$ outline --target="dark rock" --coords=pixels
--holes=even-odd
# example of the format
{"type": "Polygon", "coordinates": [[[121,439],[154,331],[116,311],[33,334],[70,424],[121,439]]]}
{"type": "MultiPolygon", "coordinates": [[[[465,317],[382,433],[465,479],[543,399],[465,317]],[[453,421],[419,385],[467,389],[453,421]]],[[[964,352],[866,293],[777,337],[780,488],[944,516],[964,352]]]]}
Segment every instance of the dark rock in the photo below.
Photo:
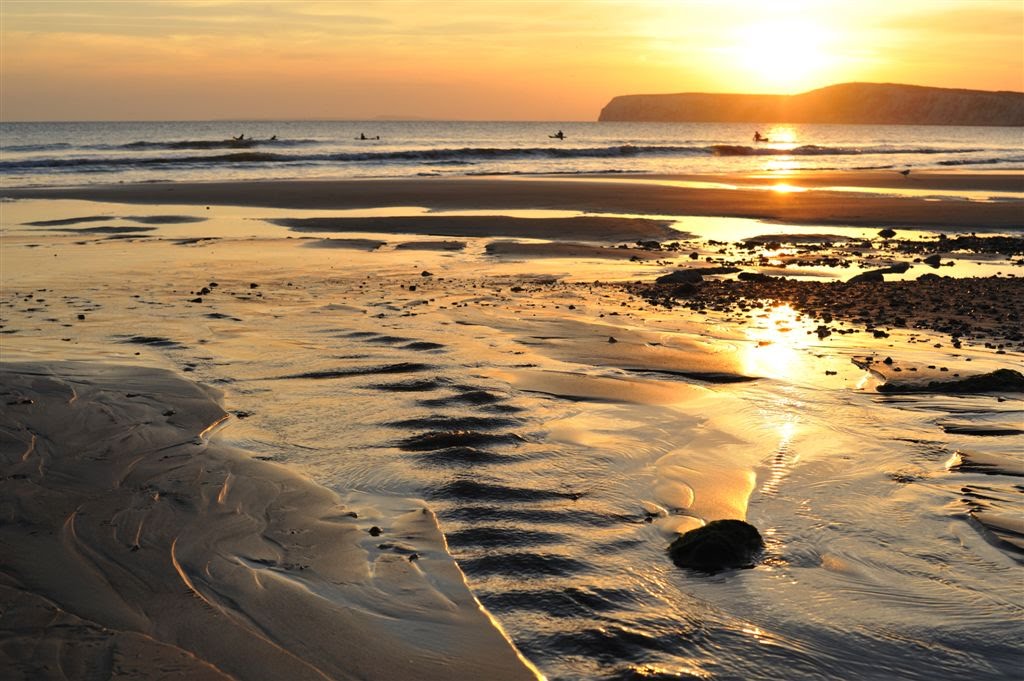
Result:
{"type": "Polygon", "coordinates": [[[928,265],[935,268],[939,267],[941,263],[941,258],[939,254],[933,254],[923,259],[923,262],[928,265]]]}
{"type": "Polygon", "coordinates": [[[926,384],[912,384],[886,383],[877,387],[878,392],[921,392],[954,393],[1007,392],[1024,392],[1024,374],[1016,370],[1003,368],[987,373],[974,375],[957,380],[943,381],[931,381],[926,384]]]}
{"type": "Polygon", "coordinates": [[[694,283],[684,283],[676,286],[669,292],[669,296],[673,298],[686,297],[694,295],[699,289],[694,283]]]}
{"type": "Polygon", "coordinates": [[[430,272],[425,270],[421,272],[421,276],[424,277],[430,277],[434,275],[430,272]]]}
{"type": "Polygon", "coordinates": [[[883,274],[887,271],[887,267],[886,270],[873,270],[861,273],[847,280],[847,283],[876,282],[884,282],[884,278],[883,274]]]}
{"type": "Polygon", "coordinates": [[[907,272],[910,268],[910,263],[906,262],[897,262],[890,266],[887,273],[896,273],[901,274],[907,272]]]}
{"type": "Polygon", "coordinates": [[[192,299],[191,299],[187,302],[198,303],[202,303],[203,299],[201,297],[197,297],[192,299]]]}
{"type": "Polygon", "coordinates": [[[943,278],[937,274],[931,273],[925,273],[917,277],[917,281],[928,282],[935,282],[939,281],[943,278]]]}
{"type": "Polygon", "coordinates": [[[674,272],[658,277],[655,281],[659,284],[673,283],[686,284],[693,284],[703,282],[703,276],[695,270],[679,269],[674,272]]]}
{"type": "Polygon", "coordinates": [[[747,567],[753,566],[765,546],[762,537],[755,527],[741,520],[728,519],[712,521],[705,526],[688,532],[677,538],[669,547],[669,555],[676,565],[710,572],[725,569],[747,567]]]}
{"type": "Polygon", "coordinates": [[[368,531],[371,536],[375,537],[379,536],[382,532],[381,528],[377,526],[372,526],[368,531]]]}
{"type": "Polygon", "coordinates": [[[259,287],[259,284],[257,283],[250,283],[249,285],[250,289],[254,289],[259,287]]]}
{"type": "Polygon", "coordinates": [[[747,272],[746,271],[738,273],[737,278],[742,281],[764,282],[774,280],[775,277],[756,272],[747,272]]]}
{"type": "Polygon", "coordinates": [[[617,339],[611,336],[610,335],[607,342],[610,343],[618,343],[617,339]]]}
{"type": "Polygon", "coordinates": [[[886,228],[878,232],[879,236],[885,239],[890,239],[896,236],[896,232],[890,228],[886,228]]]}
{"type": "Polygon", "coordinates": [[[730,274],[740,272],[739,268],[731,266],[715,266],[711,267],[680,269],[656,279],[656,283],[660,284],[669,283],[700,283],[705,275],[730,274]]]}

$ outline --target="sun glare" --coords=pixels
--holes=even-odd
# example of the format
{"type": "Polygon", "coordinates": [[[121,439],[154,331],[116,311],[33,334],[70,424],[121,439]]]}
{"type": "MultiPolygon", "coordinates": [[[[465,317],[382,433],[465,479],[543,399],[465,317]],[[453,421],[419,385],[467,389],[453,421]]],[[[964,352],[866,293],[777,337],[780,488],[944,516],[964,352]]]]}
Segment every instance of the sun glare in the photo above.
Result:
{"type": "Polygon", "coordinates": [[[803,20],[774,20],[747,25],[737,31],[735,53],[736,65],[754,78],[758,90],[776,92],[783,94],[810,88],[817,84],[816,79],[827,72],[827,68],[833,61],[826,48],[830,40],[829,32],[819,25],[803,20]]]}

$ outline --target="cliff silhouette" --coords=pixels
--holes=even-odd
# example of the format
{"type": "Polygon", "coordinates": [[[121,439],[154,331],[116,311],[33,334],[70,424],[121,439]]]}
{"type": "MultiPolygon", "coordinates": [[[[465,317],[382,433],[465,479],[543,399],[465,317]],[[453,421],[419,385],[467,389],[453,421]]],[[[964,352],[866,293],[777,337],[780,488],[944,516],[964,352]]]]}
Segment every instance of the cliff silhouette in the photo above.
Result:
{"type": "Polygon", "coordinates": [[[896,84],[846,83],[826,87],[795,95],[762,95],[695,93],[615,96],[601,111],[598,121],[711,122],[858,124],[1001,126],[1024,126],[1024,93],[941,88],[896,84]]]}

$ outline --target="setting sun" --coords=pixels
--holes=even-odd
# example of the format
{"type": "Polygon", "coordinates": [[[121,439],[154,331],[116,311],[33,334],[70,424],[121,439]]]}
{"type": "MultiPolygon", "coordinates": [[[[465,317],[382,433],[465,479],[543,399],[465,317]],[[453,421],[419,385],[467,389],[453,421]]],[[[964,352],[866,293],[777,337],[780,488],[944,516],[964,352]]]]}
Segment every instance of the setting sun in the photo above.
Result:
{"type": "Polygon", "coordinates": [[[755,78],[759,90],[782,92],[794,92],[811,88],[820,81],[836,60],[828,51],[828,45],[834,41],[831,31],[817,24],[807,21],[774,20],[747,25],[738,30],[735,40],[734,58],[738,69],[755,78]]]}

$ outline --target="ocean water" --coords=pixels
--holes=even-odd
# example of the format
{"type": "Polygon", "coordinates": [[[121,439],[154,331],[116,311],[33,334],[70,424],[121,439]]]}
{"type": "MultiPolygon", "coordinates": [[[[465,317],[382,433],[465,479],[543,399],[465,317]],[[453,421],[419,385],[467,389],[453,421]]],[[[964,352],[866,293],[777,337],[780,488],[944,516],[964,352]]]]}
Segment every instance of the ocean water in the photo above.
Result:
{"type": "Polygon", "coordinates": [[[340,178],[563,173],[710,173],[822,169],[959,168],[1018,170],[1024,168],[1024,128],[832,125],[767,125],[756,128],[771,141],[753,143],[753,124],[703,124],[580,122],[308,121],[208,121],[204,122],[89,122],[0,124],[0,176],[4,186],[87,184],[91,183],[286,178],[340,178]],[[565,139],[553,137],[560,130],[565,139]]]}

